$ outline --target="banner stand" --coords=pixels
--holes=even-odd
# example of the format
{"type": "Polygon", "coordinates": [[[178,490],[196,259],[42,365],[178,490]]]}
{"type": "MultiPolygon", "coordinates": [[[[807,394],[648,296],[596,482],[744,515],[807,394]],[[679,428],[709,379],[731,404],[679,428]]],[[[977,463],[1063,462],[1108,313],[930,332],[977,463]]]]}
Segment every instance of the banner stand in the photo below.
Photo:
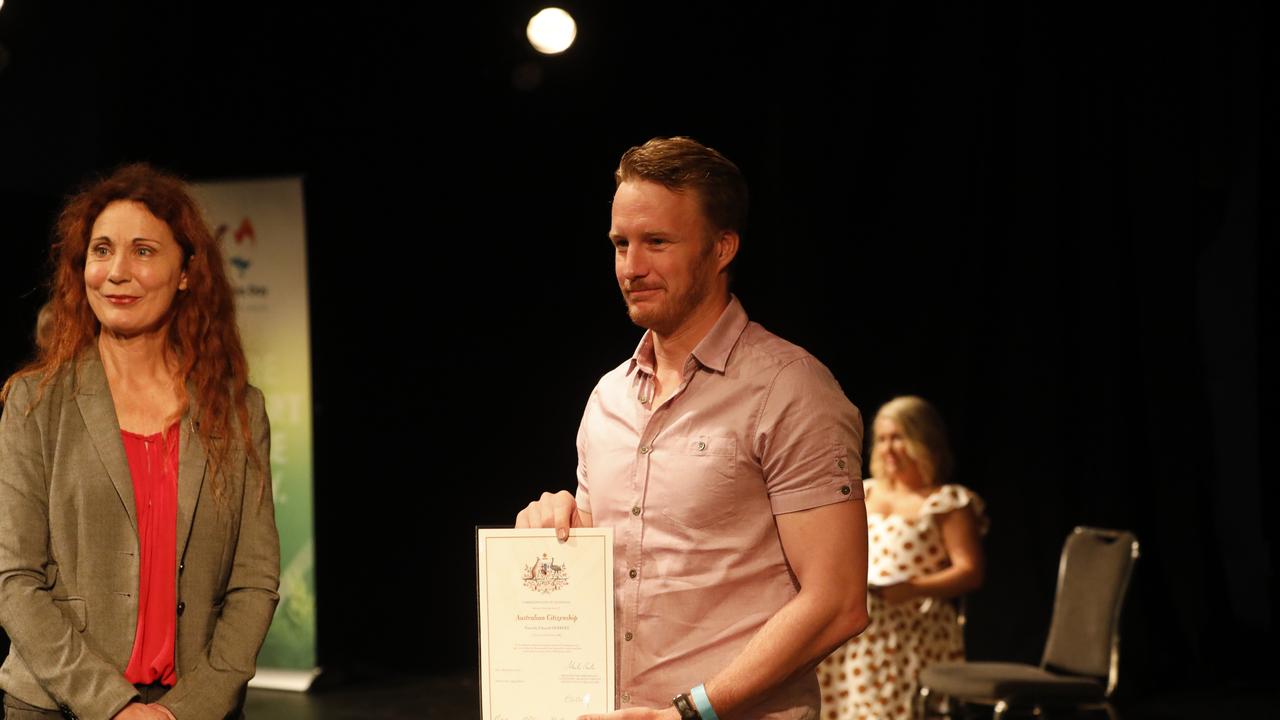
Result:
{"type": "Polygon", "coordinates": [[[306,692],[320,675],[316,652],[316,613],[313,508],[312,400],[305,220],[301,177],[194,183],[194,193],[204,208],[208,222],[223,250],[227,275],[235,295],[238,325],[250,372],[249,381],[263,392],[271,429],[270,467],[280,548],[280,600],[258,658],[258,672],[249,687],[306,692]]]}
{"type": "Polygon", "coordinates": [[[272,668],[261,668],[249,683],[249,688],[301,692],[307,692],[322,672],[321,668],[317,667],[310,670],[296,670],[272,668]]]}

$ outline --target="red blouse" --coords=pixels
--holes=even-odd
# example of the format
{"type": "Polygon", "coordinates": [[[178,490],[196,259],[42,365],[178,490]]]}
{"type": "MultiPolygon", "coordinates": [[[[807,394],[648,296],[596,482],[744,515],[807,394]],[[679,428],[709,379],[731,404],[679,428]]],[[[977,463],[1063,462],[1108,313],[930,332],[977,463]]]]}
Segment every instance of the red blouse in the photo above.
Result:
{"type": "Polygon", "coordinates": [[[133,684],[150,684],[158,682],[166,686],[175,685],[176,593],[176,543],[177,491],[180,427],[176,421],[166,432],[145,436],[122,430],[121,434],[132,478],[137,512],[140,553],[140,585],[138,595],[138,616],[134,647],[124,677],[133,684]]]}

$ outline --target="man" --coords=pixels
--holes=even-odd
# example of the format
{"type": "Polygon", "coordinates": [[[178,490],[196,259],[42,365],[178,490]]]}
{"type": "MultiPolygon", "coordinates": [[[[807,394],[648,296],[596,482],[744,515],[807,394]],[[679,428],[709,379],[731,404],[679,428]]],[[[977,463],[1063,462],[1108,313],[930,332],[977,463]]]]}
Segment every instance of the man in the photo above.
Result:
{"type": "Polygon", "coordinates": [[[571,527],[612,526],[615,532],[615,604],[620,711],[602,717],[613,719],[816,718],[821,703],[813,666],[866,625],[866,519],[860,480],[861,419],[828,370],[808,353],[749,322],[740,302],[729,292],[729,267],[738,250],[747,207],[747,187],[737,167],[719,153],[687,138],[654,139],[625,153],[617,170],[611,229],[617,277],[631,320],[647,330],[632,358],[602,378],[590,397],[578,435],[578,493],[545,493],[517,516],[516,527],[555,527],[563,540],[571,527]]]}

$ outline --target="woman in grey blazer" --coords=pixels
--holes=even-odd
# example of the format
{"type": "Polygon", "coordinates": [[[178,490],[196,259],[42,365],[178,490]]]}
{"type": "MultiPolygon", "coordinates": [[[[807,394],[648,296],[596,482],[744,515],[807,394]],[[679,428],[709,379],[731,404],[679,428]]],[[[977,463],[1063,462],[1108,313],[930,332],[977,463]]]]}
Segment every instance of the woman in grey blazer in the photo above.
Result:
{"type": "Polygon", "coordinates": [[[13,643],[0,671],[7,720],[76,717],[86,720],[192,720],[242,717],[244,692],[278,600],[279,552],[269,472],[269,429],[261,393],[247,383],[248,369],[236,327],[233,298],[217,243],[181,180],[145,165],[130,165],[87,187],[68,202],[58,221],[50,286],[53,329],[34,361],[9,378],[0,393],[0,621],[13,643]]]}

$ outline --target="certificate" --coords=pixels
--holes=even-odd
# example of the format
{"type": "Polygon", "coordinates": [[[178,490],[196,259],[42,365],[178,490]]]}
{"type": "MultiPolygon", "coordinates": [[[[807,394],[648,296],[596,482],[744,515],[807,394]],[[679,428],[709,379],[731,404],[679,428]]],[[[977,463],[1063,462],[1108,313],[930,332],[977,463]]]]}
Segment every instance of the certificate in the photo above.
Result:
{"type": "Polygon", "coordinates": [[[614,669],[613,528],[573,528],[567,541],[559,542],[553,529],[477,529],[477,575],[479,610],[482,720],[572,720],[581,714],[607,712],[614,709],[614,669]]]}

